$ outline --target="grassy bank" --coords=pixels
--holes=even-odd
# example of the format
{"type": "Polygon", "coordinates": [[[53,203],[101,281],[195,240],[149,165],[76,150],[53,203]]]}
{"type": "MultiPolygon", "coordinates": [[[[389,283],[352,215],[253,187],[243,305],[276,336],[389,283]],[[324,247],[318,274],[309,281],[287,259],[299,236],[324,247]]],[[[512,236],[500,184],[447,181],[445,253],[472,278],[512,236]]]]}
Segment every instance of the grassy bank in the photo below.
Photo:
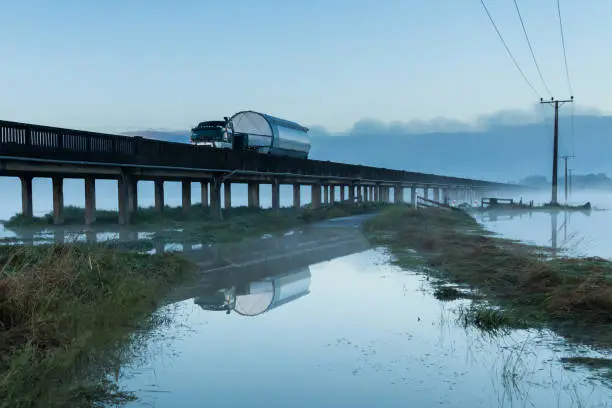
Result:
{"type": "Polygon", "coordinates": [[[118,390],[108,376],[116,370],[135,333],[155,324],[151,317],[158,301],[172,284],[181,281],[190,275],[192,266],[180,258],[170,255],[151,256],[123,253],[99,247],[87,247],[76,245],[31,246],[0,246],[0,407],[89,407],[128,400],[131,396],[118,390]]]}
{"type": "Polygon", "coordinates": [[[500,308],[478,303],[461,315],[465,322],[489,330],[505,326],[544,328],[548,327],[561,331],[563,335],[609,347],[612,345],[612,262],[597,258],[550,258],[546,250],[521,244],[517,242],[493,236],[482,228],[473,218],[463,212],[440,209],[425,209],[415,210],[404,207],[391,207],[367,222],[364,227],[371,239],[390,248],[400,266],[418,268],[447,282],[467,284],[476,289],[500,308]]]}
{"type": "MultiPolygon", "coordinates": [[[[172,207],[166,206],[162,212],[157,211],[154,207],[139,208],[137,212],[133,214],[131,223],[135,225],[174,225],[189,222],[202,222],[215,221],[218,217],[212,217],[208,208],[203,208],[199,203],[192,206],[188,212],[184,213],[181,207],[172,207]]],[[[244,207],[235,207],[228,210],[224,209],[221,212],[223,220],[228,220],[234,217],[241,217],[271,213],[285,215],[305,214],[314,218],[319,215],[336,212],[341,216],[345,213],[349,215],[359,213],[364,209],[377,208],[379,204],[373,203],[345,204],[336,203],[315,210],[305,206],[297,210],[290,207],[274,211],[270,209],[264,209],[244,207]]],[[[5,227],[10,228],[48,226],[54,225],[53,213],[49,212],[41,217],[29,217],[19,213],[4,222],[5,227]]],[[[63,225],[84,225],[85,219],[85,212],[84,208],[73,206],[65,206],[63,213],[63,225]]],[[[96,220],[92,225],[105,226],[118,224],[119,217],[117,211],[111,210],[96,210],[96,220]]]]}
{"type": "MultiPolygon", "coordinates": [[[[193,208],[188,214],[183,214],[180,208],[173,208],[169,207],[161,214],[152,209],[141,209],[136,213],[132,225],[140,231],[150,231],[154,233],[153,239],[168,241],[190,241],[199,243],[208,242],[231,242],[238,241],[245,237],[277,232],[327,219],[354,215],[372,212],[384,208],[384,204],[369,203],[353,204],[337,204],[314,209],[303,208],[299,210],[285,208],[275,211],[268,209],[255,209],[244,207],[233,208],[224,212],[222,219],[215,218],[198,206],[193,208]]],[[[19,229],[38,228],[42,225],[49,225],[42,219],[33,218],[24,219],[21,215],[17,215],[7,222],[5,226],[19,233],[19,229]]],[[[66,218],[68,224],[83,224],[84,212],[82,208],[71,207],[66,218]]],[[[116,227],[117,214],[107,210],[103,223],[94,228],[104,230],[111,230],[116,227]],[[114,214],[113,218],[108,214],[114,214]]],[[[18,240],[16,238],[9,238],[6,242],[18,240]]]]}

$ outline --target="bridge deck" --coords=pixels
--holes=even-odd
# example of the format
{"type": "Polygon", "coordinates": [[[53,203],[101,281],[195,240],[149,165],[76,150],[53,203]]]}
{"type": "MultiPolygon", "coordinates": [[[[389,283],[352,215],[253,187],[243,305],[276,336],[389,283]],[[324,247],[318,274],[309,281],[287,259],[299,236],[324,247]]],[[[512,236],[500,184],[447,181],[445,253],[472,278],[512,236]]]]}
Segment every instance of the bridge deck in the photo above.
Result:
{"type": "Polygon", "coordinates": [[[12,175],[24,170],[26,165],[35,165],[41,176],[45,174],[45,166],[67,165],[78,166],[76,173],[90,172],[99,177],[120,178],[119,167],[139,172],[141,178],[153,178],[164,172],[183,172],[175,177],[185,178],[191,177],[198,178],[206,174],[231,174],[232,180],[254,179],[258,176],[297,179],[302,183],[327,181],[335,182],[359,181],[364,182],[391,183],[490,189],[520,187],[507,184],[413,172],[306,159],[272,156],[248,152],[226,151],[215,150],[202,146],[146,139],[141,137],[123,136],[5,121],[0,121],[0,160],[5,164],[0,169],[6,175],[12,175]],[[6,162],[11,162],[12,166],[7,167],[6,162]]]}

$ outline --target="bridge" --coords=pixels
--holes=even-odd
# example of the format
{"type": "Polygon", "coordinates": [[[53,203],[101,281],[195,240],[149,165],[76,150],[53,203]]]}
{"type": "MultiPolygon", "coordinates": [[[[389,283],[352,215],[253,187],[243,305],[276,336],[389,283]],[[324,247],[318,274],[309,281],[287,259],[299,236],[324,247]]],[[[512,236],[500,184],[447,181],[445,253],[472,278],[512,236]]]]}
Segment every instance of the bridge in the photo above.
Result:
{"type": "Polygon", "coordinates": [[[52,178],[54,224],[63,223],[63,179],[78,178],[85,180],[85,224],[95,223],[95,179],[117,179],[119,224],[129,224],[131,216],[138,210],[137,183],[143,180],[154,181],[155,207],[162,212],[164,205],[164,181],[178,181],[182,183],[182,208],[186,213],[191,207],[191,183],[200,182],[202,189],[202,206],[217,215],[221,208],[221,187],[224,192],[224,208],[231,208],[231,183],[248,183],[248,206],[259,207],[260,184],[272,184],[272,209],[280,208],[280,184],[293,185],[293,206],[300,207],[300,190],[302,186],[311,186],[311,205],[316,208],[323,202],[332,202],[339,190],[340,200],[389,202],[392,188],[395,202],[404,202],[404,189],[410,189],[410,203],[416,203],[416,188],[423,189],[426,199],[431,191],[436,202],[441,197],[475,199],[485,193],[492,194],[504,191],[518,192],[525,190],[522,186],[493,182],[324,161],[264,155],[251,152],[213,150],[204,146],[153,140],[137,136],[123,136],[0,120],[0,176],[20,177],[22,194],[22,213],[26,216],[33,216],[32,179],[36,177],[52,178]]]}

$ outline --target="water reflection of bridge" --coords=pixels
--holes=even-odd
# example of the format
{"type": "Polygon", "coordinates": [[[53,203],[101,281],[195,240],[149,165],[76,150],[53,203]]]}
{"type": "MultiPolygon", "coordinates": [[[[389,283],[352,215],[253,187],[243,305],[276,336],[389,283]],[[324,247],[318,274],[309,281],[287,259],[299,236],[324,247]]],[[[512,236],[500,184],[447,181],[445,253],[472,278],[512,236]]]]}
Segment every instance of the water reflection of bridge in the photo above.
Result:
{"type": "Polygon", "coordinates": [[[309,293],[311,276],[309,266],[318,263],[370,249],[370,244],[357,228],[330,228],[312,227],[305,230],[286,235],[264,239],[251,239],[235,244],[224,244],[209,247],[203,251],[194,251],[187,255],[200,266],[200,276],[198,282],[188,287],[177,289],[168,300],[169,303],[194,298],[194,302],[205,310],[222,310],[228,313],[232,310],[241,315],[252,316],[261,314],[280,306],[303,297],[309,293]]]}

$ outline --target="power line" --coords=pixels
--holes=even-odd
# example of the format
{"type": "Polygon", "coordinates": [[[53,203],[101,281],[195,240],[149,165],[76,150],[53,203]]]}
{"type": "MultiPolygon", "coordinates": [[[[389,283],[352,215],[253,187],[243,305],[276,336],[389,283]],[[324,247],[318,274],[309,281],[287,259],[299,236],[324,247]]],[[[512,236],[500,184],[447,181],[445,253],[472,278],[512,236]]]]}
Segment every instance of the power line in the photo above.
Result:
{"type": "Polygon", "coordinates": [[[526,27],[523,19],[518,5],[517,0],[514,0],[515,7],[521,23],[525,37],[527,42],[535,65],[540,78],[544,87],[550,96],[552,97],[552,94],[545,81],[535,55],[531,42],[527,33],[526,27]]]}
{"type": "Polygon", "coordinates": [[[532,84],[528,79],[514,57],[502,36],[489,11],[484,2],[484,0],[480,0],[481,3],[493,26],[495,30],[506,50],[508,54],[512,60],[515,66],[527,84],[531,89],[537,96],[539,98],[541,98],[540,94],[537,91],[532,84]]]}
{"type": "Polygon", "coordinates": [[[556,1],[557,5],[558,15],[560,28],[561,38],[564,57],[565,69],[566,73],[566,77],[570,94],[570,95],[574,95],[573,94],[569,73],[567,59],[565,43],[564,38],[563,22],[562,21],[560,6],[560,0],[556,1]]]}

